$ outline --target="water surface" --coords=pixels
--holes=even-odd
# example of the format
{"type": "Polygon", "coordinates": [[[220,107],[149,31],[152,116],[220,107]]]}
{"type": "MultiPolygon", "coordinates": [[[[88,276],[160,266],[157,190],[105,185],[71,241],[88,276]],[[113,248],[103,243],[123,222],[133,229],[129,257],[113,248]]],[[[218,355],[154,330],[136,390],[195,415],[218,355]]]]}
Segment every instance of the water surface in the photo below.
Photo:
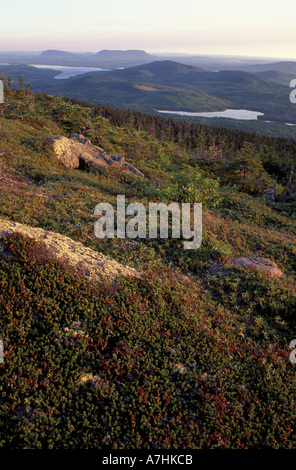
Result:
{"type": "Polygon", "coordinates": [[[86,73],[91,72],[95,72],[108,71],[111,69],[106,69],[90,67],[73,67],[69,66],[49,65],[43,65],[31,64],[29,65],[37,68],[50,69],[56,70],[62,72],[60,73],[53,78],[58,79],[66,79],[77,75],[86,73]]]}
{"type": "Polygon", "coordinates": [[[173,114],[185,116],[189,116],[206,117],[211,118],[218,117],[235,119],[240,120],[257,120],[258,116],[262,116],[265,114],[257,111],[246,110],[242,109],[228,109],[224,111],[206,112],[194,112],[176,111],[172,111],[158,110],[158,112],[166,114],[173,114]]]}

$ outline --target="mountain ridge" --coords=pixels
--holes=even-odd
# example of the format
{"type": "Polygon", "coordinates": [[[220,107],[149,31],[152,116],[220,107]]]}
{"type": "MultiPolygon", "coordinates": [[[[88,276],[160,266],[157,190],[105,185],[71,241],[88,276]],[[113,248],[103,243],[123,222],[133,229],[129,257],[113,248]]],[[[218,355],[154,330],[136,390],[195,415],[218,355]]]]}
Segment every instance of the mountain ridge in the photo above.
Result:
{"type": "MultiPolygon", "coordinates": [[[[228,120],[226,125],[230,126],[252,129],[261,132],[271,132],[275,135],[289,135],[294,138],[294,132],[293,128],[287,129],[286,123],[296,124],[295,107],[289,100],[291,90],[288,85],[286,76],[273,75],[265,78],[266,73],[253,73],[243,70],[222,70],[215,72],[167,59],[154,61],[143,64],[123,67],[115,70],[110,70],[110,64],[105,61],[104,65],[108,70],[86,73],[63,80],[54,80],[58,72],[26,66],[0,66],[0,71],[11,74],[13,85],[17,85],[19,77],[22,73],[25,81],[32,83],[32,90],[41,91],[102,104],[148,112],[155,114],[158,110],[199,112],[222,111],[228,108],[253,110],[263,113],[256,122],[243,122],[228,120]],[[271,125],[262,121],[272,121],[275,125],[271,125]]],[[[224,121],[220,119],[219,124],[223,125],[224,121]]],[[[53,61],[48,57],[48,63],[53,61]]],[[[209,124],[214,123],[212,119],[209,124]]]]}
{"type": "MultiPolygon", "coordinates": [[[[148,59],[147,55],[154,60],[165,60],[169,58],[185,65],[193,65],[209,71],[226,69],[231,70],[238,68],[240,69],[250,65],[258,67],[268,64],[272,65],[273,63],[278,64],[282,72],[285,72],[285,64],[293,64],[293,61],[289,60],[284,61],[276,60],[271,63],[270,59],[266,59],[253,57],[216,55],[209,55],[199,56],[195,54],[191,55],[184,55],[176,53],[172,53],[168,55],[166,53],[154,55],[143,50],[129,49],[125,51],[118,49],[114,50],[110,49],[104,49],[100,60],[96,56],[102,51],[96,52],[76,52],[64,51],[56,49],[49,49],[46,51],[28,52],[24,51],[16,52],[0,52],[0,61],[5,62],[23,64],[33,63],[34,60],[47,60],[46,54],[42,56],[41,54],[48,51],[54,51],[55,55],[51,52],[49,58],[56,58],[56,60],[63,60],[67,62],[51,65],[78,66],[95,66],[99,67],[102,62],[103,55],[109,62],[112,54],[114,58],[114,52],[121,55],[121,64],[125,55],[130,51],[139,53],[138,58],[134,53],[132,60],[138,59],[139,63],[146,63],[148,59]]],[[[114,68],[123,66],[116,63],[113,59],[113,64],[114,68]]],[[[131,66],[136,64],[130,63],[131,66]]],[[[128,63],[126,59],[124,63],[128,63]]]]}

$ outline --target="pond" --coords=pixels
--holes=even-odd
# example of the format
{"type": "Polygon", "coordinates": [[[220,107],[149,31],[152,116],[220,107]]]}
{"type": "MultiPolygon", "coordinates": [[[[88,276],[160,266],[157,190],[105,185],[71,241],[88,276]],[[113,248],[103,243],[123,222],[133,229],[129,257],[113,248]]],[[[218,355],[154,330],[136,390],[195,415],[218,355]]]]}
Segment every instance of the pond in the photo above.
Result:
{"type": "Polygon", "coordinates": [[[31,64],[29,65],[38,68],[52,69],[58,71],[62,73],[60,73],[53,78],[58,79],[66,79],[76,75],[83,74],[91,72],[97,72],[108,71],[111,69],[106,69],[90,67],[73,67],[69,66],[49,65],[43,65],[31,64]]]}
{"type": "Polygon", "coordinates": [[[225,111],[205,112],[194,112],[176,111],[172,111],[158,110],[159,113],[168,114],[172,114],[186,116],[192,116],[212,118],[216,117],[221,118],[228,118],[240,120],[257,120],[258,116],[262,116],[265,114],[257,111],[246,110],[242,109],[226,109],[225,111]]]}

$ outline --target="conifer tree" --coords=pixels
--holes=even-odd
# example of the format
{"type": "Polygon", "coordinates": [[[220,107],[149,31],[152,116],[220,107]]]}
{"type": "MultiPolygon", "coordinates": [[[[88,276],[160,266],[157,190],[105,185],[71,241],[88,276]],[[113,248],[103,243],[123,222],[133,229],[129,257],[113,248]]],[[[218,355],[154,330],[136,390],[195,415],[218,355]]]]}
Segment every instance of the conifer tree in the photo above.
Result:
{"type": "Polygon", "coordinates": [[[249,142],[245,142],[240,150],[236,152],[230,164],[229,169],[229,173],[231,174],[234,181],[233,182],[239,186],[245,192],[253,192],[257,184],[259,177],[262,181],[262,178],[265,173],[261,159],[260,153],[258,152],[253,144],[249,142]]]}
{"type": "Polygon", "coordinates": [[[20,75],[18,82],[20,91],[22,92],[20,93],[24,95],[25,93],[24,83],[24,79],[23,75],[20,75]]]}

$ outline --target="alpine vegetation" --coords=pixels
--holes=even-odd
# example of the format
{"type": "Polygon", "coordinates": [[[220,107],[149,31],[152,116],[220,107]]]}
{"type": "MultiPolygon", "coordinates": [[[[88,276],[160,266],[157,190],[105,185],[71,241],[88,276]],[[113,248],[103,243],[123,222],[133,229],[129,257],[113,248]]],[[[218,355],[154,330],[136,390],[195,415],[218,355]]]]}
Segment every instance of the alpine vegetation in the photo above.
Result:
{"type": "MultiPolygon", "coordinates": [[[[193,449],[296,449],[295,429],[296,351],[296,192],[295,169],[296,141],[119,109],[34,92],[27,86],[16,91],[4,78],[5,102],[0,111],[0,391],[0,449],[102,449],[106,456],[116,451],[149,450],[155,464],[162,448],[173,458],[176,448],[188,453],[193,449]],[[69,169],[52,143],[53,135],[64,150],[77,149],[78,162],[69,169]],[[89,157],[96,150],[96,163],[89,157]]],[[[179,453],[170,463],[186,462],[179,453]]]]}

